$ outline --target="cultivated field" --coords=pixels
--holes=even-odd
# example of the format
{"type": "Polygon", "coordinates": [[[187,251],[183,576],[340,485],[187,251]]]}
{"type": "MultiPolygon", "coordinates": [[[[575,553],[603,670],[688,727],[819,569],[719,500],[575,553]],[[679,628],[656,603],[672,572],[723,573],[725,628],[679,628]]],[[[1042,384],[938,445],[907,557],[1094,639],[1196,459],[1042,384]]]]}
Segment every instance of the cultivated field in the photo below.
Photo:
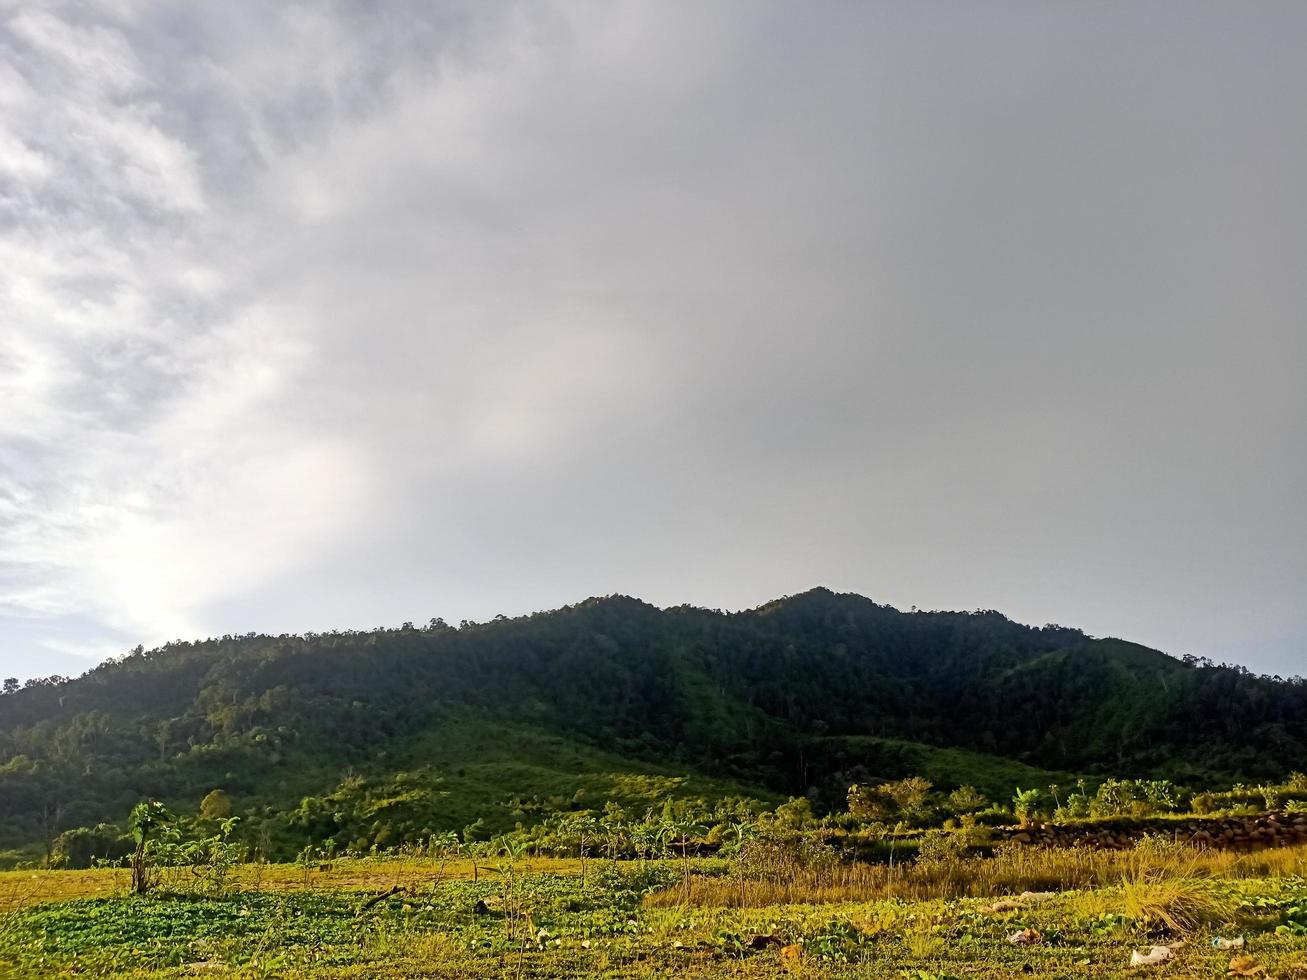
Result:
{"type": "Polygon", "coordinates": [[[560,977],[855,977],[921,980],[1022,976],[1075,977],[1307,977],[1307,848],[1276,848],[1249,854],[1204,852],[1149,839],[1132,851],[1001,849],[994,858],[942,852],[899,866],[856,864],[747,870],[722,860],[588,861],[583,877],[580,861],[498,856],[481,859],[344,859],[321,865],[246,865],[235,868],[217,891],[195,888],[178,868],[147,896],[129,896],[127,871],[23,871],[0,874],[0,974],[9,977],[560,977]],[[1130,967],[1131,951],[1145,952],[1164,945],[1164,963],[1130,967]],[[1216,937],[1245,943],[1238,948],[1217,948],[1216,937]]]}

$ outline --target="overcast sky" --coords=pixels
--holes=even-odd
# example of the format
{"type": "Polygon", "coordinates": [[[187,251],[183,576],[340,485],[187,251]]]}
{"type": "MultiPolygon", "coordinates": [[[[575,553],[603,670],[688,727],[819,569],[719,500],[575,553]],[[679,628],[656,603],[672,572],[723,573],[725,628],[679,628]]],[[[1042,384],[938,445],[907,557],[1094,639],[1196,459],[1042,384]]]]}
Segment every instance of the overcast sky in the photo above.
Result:
{"type": "Polygon", "coordinates": [[[907,608],[996,608],[1023,622],[1054,622],[1286,674],[1307,670],[1307,3],[701,2],[492,3],[0,2],[0,674],[75,673],[137,644],[252,630],[279,632],[511,615],[619,591],[654,602],[740,609],[821,583],[907,608]]]}

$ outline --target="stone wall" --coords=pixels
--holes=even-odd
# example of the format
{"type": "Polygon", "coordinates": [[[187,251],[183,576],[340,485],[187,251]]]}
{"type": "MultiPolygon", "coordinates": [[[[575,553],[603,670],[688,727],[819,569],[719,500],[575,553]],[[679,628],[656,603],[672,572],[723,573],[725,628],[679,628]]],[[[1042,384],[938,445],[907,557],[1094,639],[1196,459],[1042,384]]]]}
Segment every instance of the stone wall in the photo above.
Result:
{"type": "Polygon", "coordinates": [[[1059,847],[1077,846],[1110,849],[1132,848],[1138,839],[1146,834],[1158,834],[1201,847],[1246,850],[1307,843],[1307,814],[1270,813],[1257,816],[1167,819],[1116,820],[1073,825],[1039,825],[1029,828],[995,828],[994,842],[1009,840],[1034,846],[1059,847]]]}

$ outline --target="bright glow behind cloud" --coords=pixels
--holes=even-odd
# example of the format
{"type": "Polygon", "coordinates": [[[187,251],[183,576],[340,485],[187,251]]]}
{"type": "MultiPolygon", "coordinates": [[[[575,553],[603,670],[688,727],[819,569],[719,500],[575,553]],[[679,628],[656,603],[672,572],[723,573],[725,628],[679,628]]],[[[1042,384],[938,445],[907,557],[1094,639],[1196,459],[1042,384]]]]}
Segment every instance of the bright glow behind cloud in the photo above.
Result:
{"type": "Polygon", "coordinates": [[[1307,572],[1307,405],[1302,384],[1307,138],[1298,120],[1307,14],[1291,8],[1238,17],[1217,4],[1110,12],[1027,5],[802,9],[789,4],[514,3],[235,5],[209,2],[170,8],[144,4],[0,5],[0,671],[79,670],[74,654],[226,631],[311,629],[525,611],[620,589],[657,601],[738,607],[821,582],[906,606],[988,607],[1285,671],[1297,670],[1307,632],[1300,599],[1307,572]]]}

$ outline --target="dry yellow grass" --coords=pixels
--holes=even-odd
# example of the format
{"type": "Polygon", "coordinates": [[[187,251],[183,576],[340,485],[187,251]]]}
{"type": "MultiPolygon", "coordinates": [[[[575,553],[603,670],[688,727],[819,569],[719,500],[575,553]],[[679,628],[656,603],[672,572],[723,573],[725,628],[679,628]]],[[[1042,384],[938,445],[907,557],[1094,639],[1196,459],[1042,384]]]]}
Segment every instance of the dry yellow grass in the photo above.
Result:
{"type": "Polygon", "coordinates": [[[649,895],[645,902],[653,907],[687,904],[709,907],[759,907],[782,904],[862,902],[893,898],[916,901],[944,898],[999,896],[1029,891],[1064,891],[1122,885],[1131,881],[1151,881],[1160,873],[1169,878],[1210,878],[1243,879],[1300,875],[1307,871],[1307,846],[1300,845],[1248,854],[1196,850],[1186,847],[1139,848],[1128,851],[1101,851],[1086,849],[1042,849],[1014,846],[1002,849],[994,858],[966,857],[945,861],[895,865],[847,864],[817,871],[796,869],[782,876],[741,880],[735,877],[693,877],[688,893],[681,885],[649,895]]]}
{"type": "Polygon", "coordinates": [[[1187,934],[1207,925],[1229,920],[1235,904],[1232,899],[1217,892],[1210,881],[1198,878],[1171,875],[1164,872],[1151,872],[1126,880],[1121,887],[1122,910],[1130,920],[1177,935],[1187,934]]]}
{"type": "Polygon", "coordinates": [[[0,872],[0,914],[34,903],[90,897],[102,897],[126,892],[129,882],[129,872],[124,869],[108,870],[62,871],[16,871],[0,872]]]}
{"type": "MultiPolygon", "coordinates": [[[[300,866],[248,864],[235,868],[231,878],[231,887],[236,890],[265,891],[292,891],[306,888],[351,891],[381,891],[396,885],[419,888],[452,879],[467,879],[491,873],[498,862],[494,859],[458,859],[446,862],[415,858],[343,860],[304,869],[300,866]]],[[[0,914],[35,903],[126,894],[131,876],[126,869],[94,869],[73,871],[53,870],[28,870],[0,872],[0,914]]],[[[567,874],[579,872],[579,861],[572,859],[524,858],[517,862],[518,873],[548,872],[567,874]]]]}
{"type": "MultiPolygon", "coordinates": [[[[688,904],[711,907],[788,905],[792,904],[862,902],[891,898],[918,901],[941,898],[1007,895],[1026,891],[1067,890],[1122,885],[1158,868],[1168,870],[1172,877],[1246,879],[1307,874],[1307,845],[1242,854],[1186,849],[1154,854],[1139,850],[1118,852],[1081,849],[1044,850],[1012,846],[992,858],[966,858],[920,865],[839,864],[821,871],[796,871],[781,878],[744,881],[743,890],[737,877],[692,876],[688,904]]],[[[490,873],[497,861],[460,858],[445,862],[420,858],[339,860],[306,870],[296,865],[243,865],[234,870],[230,886],[237,890],[290,891],[307,888],[365,892],[382,891],[395,885],[422,888],[443,880],[466,879],[490,873]]],[[[128,888],[128,872],[122,868],[79,871],[28,870],[0,872],[0,914],[32,903],[123,894],[128,888]]],[[[517,865],[519,872],[577,873],[580,865],[576,859],[524,858],[517,865]]],[[[647,897],[649,906],[674,906],[687,902],[687,894],[679,885],[647,897]]]]}

